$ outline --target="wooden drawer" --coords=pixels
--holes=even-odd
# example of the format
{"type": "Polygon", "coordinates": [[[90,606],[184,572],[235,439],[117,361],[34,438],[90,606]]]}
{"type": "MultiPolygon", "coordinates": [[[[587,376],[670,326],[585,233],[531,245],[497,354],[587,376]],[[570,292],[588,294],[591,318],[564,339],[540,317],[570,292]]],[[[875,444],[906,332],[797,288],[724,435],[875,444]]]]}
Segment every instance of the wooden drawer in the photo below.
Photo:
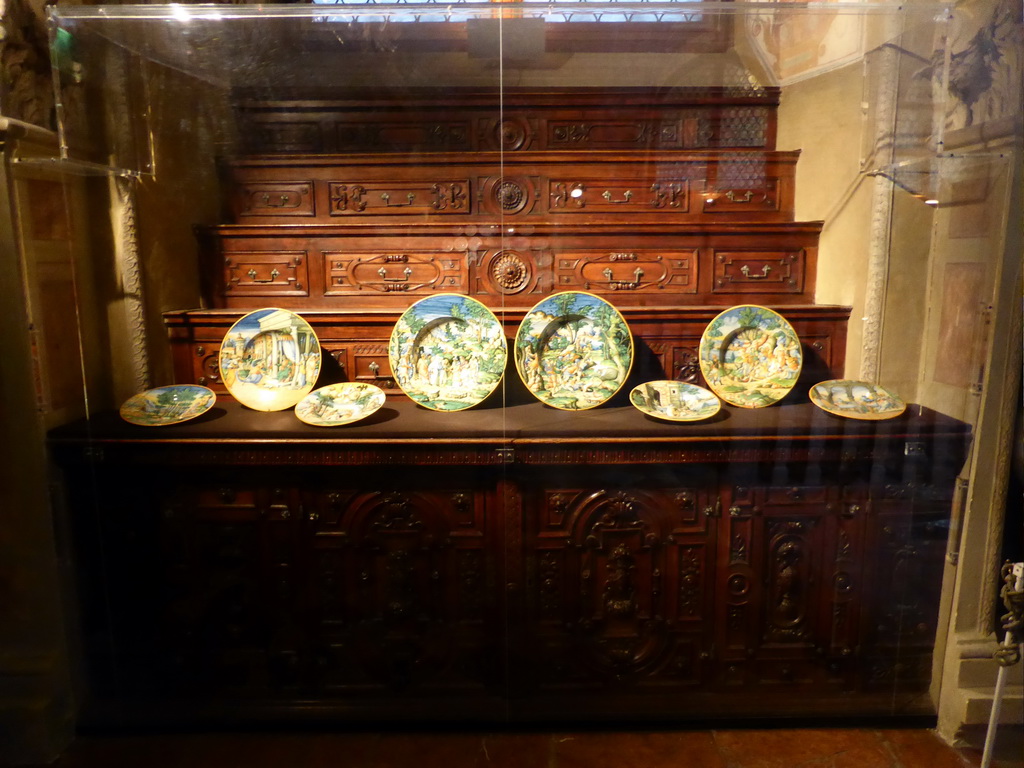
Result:
{"type": "Polygon", "coordinates": [[[388,356],[388,338],[376,341],[369,340],[345,345],[329,342],[323,345],[324,351],[330,355],[341,370],[343,380],[369,383],[381,388],[388,395],[403,395],[393,377],[388,356]]]}
{"type": "Polygon", "coordinates": [[[364,295],[368,293],[411,293],[429,291],[465,292],[467,288],[466,260],[462,255],[442,252],[408,251],[389,253],[366,251],[327,251],[322,252],[325,269],[325,296],[364,295]]]}
{"type": "Polygon", "coordinates": [[[378,215],[395,216],[449,216],[453,214],[465,214],[470,212],[469,200],[471,189],[469,179],[428,178],[421,180],[394,178],[377,179],[354,177],[352,181],[332,181],[327,183],[329,203],[329,216],[334,217],[365,217],[378,215]]]}
{"type": "Polygon", "coordinates": [[[595,251],[579,251],[568,249],[558,251],[555,261],[555,284],[559,290],[569,290],[579,287],[586,291],[619,292],[629,291],[642,293],[669,290],[674,293],[695,294],[697,290],[697,273],[698,253],[697,249],[682,251],[640,249],[622,252],[595,251]]]}
{"type": "Polygon", "coordinates": [[[777,178],[751,186],[729,186],[723,190],[709,181],[708,187],[702,194],[702,212],[712,214],[739,214],[753,212],[778,211],[780,203],[780,182],[777,178]]]}
{"type": "Polygon", "coordinates": [[[754,250],[715,250],[714,255],[714,293],[740,295],[754,293],[789,294],[799,294],[804,292],[807,258],[807,251],[802,249],[794,252],[778,252],[754,250]]]}
{"type": "Polygon", "coordinates": [[[223,262],[225,295],[236,297],[267,297],[276,296],[305,297],[309,295],[307,251],[236,251],[224,257],[223,262]]]}
{"type": "Polygon", "coordinates": [[[290,181],[284,180],[280,182],[251,182],[240,185],[230,198],[234,204],[233,214],[241,218],[256,216],[311,217],[316,215],[313,191],[313,183],[309,181],[290,181]]]}

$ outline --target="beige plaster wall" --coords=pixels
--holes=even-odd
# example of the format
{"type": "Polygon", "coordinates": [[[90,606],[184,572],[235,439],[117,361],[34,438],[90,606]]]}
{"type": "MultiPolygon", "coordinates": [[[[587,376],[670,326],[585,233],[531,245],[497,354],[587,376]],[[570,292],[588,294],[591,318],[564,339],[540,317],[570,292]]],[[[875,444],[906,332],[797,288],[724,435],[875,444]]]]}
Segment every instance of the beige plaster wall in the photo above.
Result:
{"type": "Polygon", "coordinates": [[[857,377],[861,362],[862,326],[871,212],[871,180],[860,176],[862,70],[858,63],[783,88],[780,108],[777,147],[782,150],[801,150],[796,179],[796,219],[801,220],[824,220],[820,245],[816,302],[852,306],[846,360],[846,375],[857,377]]]}

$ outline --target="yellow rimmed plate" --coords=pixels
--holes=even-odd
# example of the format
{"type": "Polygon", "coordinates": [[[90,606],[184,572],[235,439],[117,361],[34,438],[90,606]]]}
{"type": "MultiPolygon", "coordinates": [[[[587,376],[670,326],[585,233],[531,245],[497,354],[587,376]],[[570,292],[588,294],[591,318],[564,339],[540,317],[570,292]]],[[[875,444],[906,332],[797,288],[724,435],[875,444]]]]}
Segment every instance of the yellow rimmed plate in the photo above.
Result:
{"type": "Polygon", "coordinates": [[[383,390],[371,384],[360,382],[342,382],[322,387],[306,395],[295,407],[296,416],[303,422],[310,425],[328,427],[350,424],[366,418],[381,408],[387,399],[383,390]]]}
{"type": "Polygon", "coordinates": [[[658,380],[639,385],[630,392],[630,403],[644,414],[661,419],[676,422],[689,422],[707,419],[719,412],[722,402],[710,391],[702,387],[683,382],[671,380],[658,380]]]}
{"type": "Polygon", "coordinates": [[[821,409],[831,414],[859,420],[882,420],[897,417],[905,411],[907,405],[897,394],[886,388],[866,381],[839,379],[824,381],[814,385],[809,392],[810,401],[821,409]]]}
{"type": "Polygon", "coordinates": [[[723,311],[708,324],[701,338],[699,349],[699,364],[708,387],[725,402],[742,408],[758,408],[772,405],[784,398],[794,387],[801,373],[803,360],[801,343],[794,329],[781,315],[765,307],[754,305],[738,305],[723,311]]]}
{"type": "Polygon", "coordinates": [[[440,294],[422,299],[408,308],[394,325],[389,344],[389,360],[396,383],[413,400],[423,406],[438,411],[460,411],[479,404],[496,389],[503,375],[507,359],[507,344],[502,326],[491,311],[476,299],[457,294],[440,294]]]}
{"type": "Polygon", "coordinates": [[[229,393],[243,405],[259,411],[277,411],[293,407],[313,389],[321,367],[321,349],[313,328],[299,315],[284,309],[266,308],[251,312],[239,319],[226,334],[219,351],[219,367],[222,379],[229,393]]]}
{"type": "Polygon", "coordinates": [[[121,418],[130,423],[142,426],[161,426],[181,423],[195,418],[207,412],[216,401],[215,392],[203,386],[186,384],[165,386],[151,389],[133,396],[124,402],[119,411],[121,418]]]}
{"type": "Polygon", "coordinates": [[[516,370],[529,391],[543,403],[564,410],[583,410],[603,405],[620,390],[629,376],[633,361],[633,340],[625,319],[610,303],[589,293],[571,291],[554,294],[535,305],[526,315],[517,332],[514,347],[516,370]]]}

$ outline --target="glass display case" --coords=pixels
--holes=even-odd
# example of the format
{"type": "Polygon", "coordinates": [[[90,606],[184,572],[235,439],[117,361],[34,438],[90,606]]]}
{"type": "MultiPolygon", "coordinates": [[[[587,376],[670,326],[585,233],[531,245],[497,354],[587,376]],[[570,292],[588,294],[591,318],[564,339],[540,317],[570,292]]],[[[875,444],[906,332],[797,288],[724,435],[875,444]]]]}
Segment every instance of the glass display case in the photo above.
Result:
{"type": "Polygon", "coordinates": [[[951,731],[970,721],[965,666],[992,637],[998,562],[1020,551],[1004,530],[1012,435],[1020,388],[1020,25],[1007,3],[913,3],[523,2],[54,6],[49,16],[55,124],[52,149],[12,150],[6,165],[21,211],[61,210],[64,257],[49,288],[33,240],[18,229],[33,333],[41,429],[47,429],[74,596],[81,722],[124,725],[283,722],[750,722],[768,719],[936,718],[951,731]]]}

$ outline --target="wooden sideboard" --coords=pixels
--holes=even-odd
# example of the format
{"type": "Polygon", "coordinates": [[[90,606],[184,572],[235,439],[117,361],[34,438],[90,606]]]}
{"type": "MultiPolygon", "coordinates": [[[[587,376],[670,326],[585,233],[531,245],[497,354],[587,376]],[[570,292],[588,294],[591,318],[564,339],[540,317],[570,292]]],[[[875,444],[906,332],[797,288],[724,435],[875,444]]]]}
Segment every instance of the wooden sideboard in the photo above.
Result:
{"type": "Polygon", "coordinates": [[[85,721],[110,724],[242,724],[271,721],[548,723],[603,720],[683,723],[787,718],[920,715],[933,712],[927,693],[952,492],[970,437],[968,426],[915,405],[891,421],[862,422],[832,417],[799,398],[762,410],[726,408],[706,423],[660,423],[625,405],[568,413],[510,397],[505,405],[452,413],[429,412],[407,401],[392,401],[364,422],[330,431],[304,425],[290,411],[261,414],[223,397],[211,412],[189,423],[153,429],[124,424],[113,411],[55,430],[50,439],[72,507],[88,678],[85,721]]]}
{"type": "Polygon", "coordinates": [[[205,307],[165,314],[176,381],[207,384],[223,395],[214,411],[188,424],[146,430],[104,413],[51,434],[73,510],[89,678],[89,717],[107,723],[395,722],[738,721],[778,717],[901,716],[931,713],[927,693],[952,492],[969,440],[968,426],[914,405],[900,418],[872,423],[830,417],[806,401],[810,384],[843,376],[849,307],[815,304],[820,222],[794,222],[795,152],[775,151],[777,89],[507,91],[497,92],[394,92],[275,102],[241,97],[236,106],[248,154],[223,161],[223,223],[198,230],[205,307]],[[529,307],[561,290],[584,290],[611,300],[629,324],[637,351],[629,382],[607,405],[590,411],[558,412],[535,401],[509,367],[499,390],[478,408],[452,413],[427,412],[403,397],[391,377],[386,348],[394,323],[413,300],[442,292],[465,293],[491,307],[511,339],[529,307]],[[625,401],[631,386],[662,377],[702,383],[696,352],[705,326],[726,307],[742,303],[768,304],[788,319],[804,344],[803,378],[780,405],[753,411],[727,407],[705,423],[671,424],[647,419],[625,401]],[[390,395],[384,408],[364,422],[331,431],[302,425],[291,412],[257,414],[226,398],[216,361],[224,334],[243,313],[269,305],[297,311],[311,324],[325,353],[320,382],[374,382],[390,395]]]}

